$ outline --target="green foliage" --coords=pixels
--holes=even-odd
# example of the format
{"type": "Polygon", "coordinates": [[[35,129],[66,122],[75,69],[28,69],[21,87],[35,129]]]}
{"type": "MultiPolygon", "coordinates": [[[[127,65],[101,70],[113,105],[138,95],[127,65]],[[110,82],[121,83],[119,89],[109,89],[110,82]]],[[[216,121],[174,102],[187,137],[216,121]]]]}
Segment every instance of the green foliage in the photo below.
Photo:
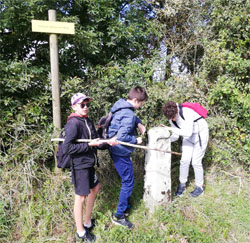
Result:
{"type": "Polygon", "coordinates": [[[137,58],[143,51],[149,54],[147,45],[150,41],[149,37],[152,35],[158,36],[157,27],[153,21],[144,21],[149,18],[149,6],[146,1],[140,0],[129,1],[129,2],[119,0],[105,1],[43,1],[32,0],[28,1],[15,1],[15,5],[10,0],[4,1],[3,6],[0,11],[1,17],[0,22],[2,38],[0,42],[1,56],[3,60],[12,60],[16,58],[21,61],[24,59],[32,60],[35,65],[43,67],[48,67],[49,63],[49,57],[48,34],[31,32],[31,19],[48,20],[48,9],[55,9],[57,12],[57,21],[74,22],[76,25],[76,34],[72,36],[66,35],[59,36],[59,45],[60,71],[62,75],[85,77],[85,70],[96,65],[104,65],[112,60],[123,61],[129,58],[137,58]]]}
{"type": "Polygon", "coordinates": [[[208,92],[208,103],[211,108],[213,118],[211,119],[210,126],[213,144],[212,149],[215,160],[220,162],[225,165],[229,165],[234,161],[244,164],[249,167],[249,146],[250,142],[249,137],[249,131],[250,127],[249,118],[250,99],[249,92],[250,91],[249,78],[250,63],[249,56],[250,55],[249,48],[250,41],[249,34],[249,10],[250,6],[248,1],[231,1],[217,0],[212,4],[211,18],[207,26],[208,36],[204,39],[205,53],[203,60],[202,79],[207,82],[208,92]]]}
{"type": "Polygon", "coordinates": [[[0,201],[0,233],[0,239],[5,238],[7,238],[9,234],[9,226],[12,225],[12,221],[9,216],[8,206],[6,202],[7,201],[0,201]]]}
{"type": "Polygon", "coordinates": [[[249,131],[245,126],[240,126],[236,119],[223,118],[222,116],[218,116],[209,119],[210,131],[210,137],[212,142],[209,143],[211,147],[210,150],[210,155],[214,163],[218,163],[222,164],[226,166],[232,166],[235,162],[240,163],[246,166],[249,166],[249,148],[250,142],[248,137],[249,131]]]}
{"type": "MultiPolygon", "coordinates": [[[[0,148],[0,241],[17,242],[40,242],[51,241],[70,242],[74,237],[75,226],[72,214],[73,192],[69,173],[55,173],[53,153],[54,148],[50,141],[52,132],[51,89],[49,77],[49,47],[47,34],[31,32],[31,19],[48,20],[48,9],[56,9],[58,21],[74,22],[76,26],[75,36],[59,35],[59,49],[62,115],[64,124],[71,110],[70,98],[74,92],[83,92],[92,97],[90,116],[96,123],[100,117],[108,112],[114,102],[121,97],[126,98],[130,88],[139,85],[146,87],[149,95],[149,100],[136,112],[148,129],[166,121],[161,112],[162,106],[169,99],[180,103],[186,101],[198,101],[209,110],[208,122],[210,130],[210,138],[208,150],[203,163],[210,166],[216,164],[223,168],[233,168],[237,164],[243,164],[245,168],[249,167],[250,130],[249,117],[249,72],[250,68],[249,55],[249,1],[244,0],[232,1],[227,0],[203,1],[147,1],[139,0],[131,1],[113,0],[89,1],[85,0],[69,1],[41,0],[17,1],[5,0],[1,2],[0,17],[0,60],[0,148]],[[166,80],[158,83],[151,82],[157,58],[157,48],[163,39],[167,48],[166,80]],[[181,75],[171,73],[171,60],[177,56],[181,63],[181,68],[187,68],[188,73],[181,75]]],[[[136,227],[133,231],[115,227],[110,222],[111,212],[115,210],[120,187],[120,182],[107,151],[100,153],[102,163],[98,171],[103,188],[98,198],[94,213],[99,223],[95,231],[100,242],[216,242],[232,240],[246,242],[250,223],[246,215],[249,215],[249,191],[247,185],[248,179],[244,171],[222,172],[206,172],[206,193],[204,199],[191,201],[188,197],[176,201],[166,209],[160,208],[151,218],[142,202],[144,167],[144,153],[140,152],[134,154],[136,181],[132,202],[134,206],[130,218],[136,227]]],[[[175,186],[177,179],[179,158],[173,158],[172,181],[175,186]]],[[[179,145],[173,145],[173,149],[179,150],[179,145]]]]}
{"type": "Polygon", "coordinates": [[[202,36],[204,36],[204,26],[207,21],[209,17],[207,16],[210,8],[211,8],[211,0],[206,0],[201,2],[192,0],[177,0],[159,1],[151,1],[155,7],[156,16],[159,23],[162,29],[161,30],[164,34],[165,38],[164,39],[165,47],[166,45],[168,55],[174,57],[178,57],[181,63],[180,69],[187,68],[190,72],[195,73],[197,68],[201,65],[201,61],[204,53],[204,47],[202,43],[202,36]]]}

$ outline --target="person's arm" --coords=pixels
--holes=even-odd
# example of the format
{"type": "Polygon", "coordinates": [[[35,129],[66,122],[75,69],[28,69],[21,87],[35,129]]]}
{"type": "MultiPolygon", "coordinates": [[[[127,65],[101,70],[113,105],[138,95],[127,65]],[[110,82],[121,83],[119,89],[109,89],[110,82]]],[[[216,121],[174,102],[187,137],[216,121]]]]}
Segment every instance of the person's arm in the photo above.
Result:
{"type": "MultiPolygon", "coordinates": [[[[171,129],[170,129],[173,133],[174,134],[185,137],[190,137],[193,133],[193,126],[195,112],[190,109],[186,108],[188,109],[183,108],[183,115],[184,113],[185,120],[181,120],[182,122],[180,123],[179,124],[177,119],[177,123],[180,127],[181,128],[176,127],[173,123],[174,122],[170,121],[171,127],[171,129]]],[[[183,119],[180,117],[178,117],[178,119],[183,119]]]]}
{"type": "Polygon", "coordinates": [[[170,141],[173,142],[177,141],[179,139],[179,135],[174,133],[173,133],[172,129],[173,123],[170,122],[171,126],[172,127],[167,126],[163,124],[158,125],[161,127],[163,127],[167,129],[172,133],[170,137],[170,141]]]}
{"type": "Polygon", "coordinates": [[[136,125],[138,128],[141,134],[144,135],[145,131],[146,133],[146,128],[145,127],[142,123],[140,119],[137,117],[136,118],[136,125]]]}
{"type": "Polygon", "coordinates": [[[131,116],[131,114],[124,114],[124,115],[121,121],[121,125],[118,131],[117,136],[117,140],[130,143],[133,144],[137,144],[137,141],[136,136],[132,135],[131,135],[135,125],[136,125],[135,118],[136,120],[135,116],[131,116]]]}
{"type": "Polygon", "coordinates": [[[142,124],[141,120],[137,117],[135,117],[136,121],[135,119],[136,122],[136,126],[138,126],[138,124],[142,124]]]}

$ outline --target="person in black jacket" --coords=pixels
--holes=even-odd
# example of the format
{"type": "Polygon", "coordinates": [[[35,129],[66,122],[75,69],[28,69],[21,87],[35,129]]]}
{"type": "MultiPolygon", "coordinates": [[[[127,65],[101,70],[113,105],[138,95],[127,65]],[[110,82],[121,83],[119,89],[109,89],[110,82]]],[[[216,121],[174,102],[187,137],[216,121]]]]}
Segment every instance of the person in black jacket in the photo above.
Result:
{"type": "MultiPolygon", "coordinates": [[[[90,241],[95,241],[95,236],[89,232],[93,227],[94,221],[91,217],[94,204],[97,194],[100,190],[100,186],[94,166],[97,162],[97,146],[101,148],[102,143],[99,139],[93,123],[87,116],[88,110],[90,103],[90,98],[81,93],[76,93],[71,99],[72,107],[75,113],[71,113],[65,126],[65,139],[63,147],[65,153],[68,153],[72,159],[72,182],[75,188],[74,213],[75,222],[77,230],[76,235],[79,239],[90,241]],[[91,143],[77,143],[76,139],[92,139],[91,143]],[[86,203],[85,220],[83,225],[83,202],[87,199],[86,203]]],[[[114,145],[113,139],[109,144],[114,145]]]]}

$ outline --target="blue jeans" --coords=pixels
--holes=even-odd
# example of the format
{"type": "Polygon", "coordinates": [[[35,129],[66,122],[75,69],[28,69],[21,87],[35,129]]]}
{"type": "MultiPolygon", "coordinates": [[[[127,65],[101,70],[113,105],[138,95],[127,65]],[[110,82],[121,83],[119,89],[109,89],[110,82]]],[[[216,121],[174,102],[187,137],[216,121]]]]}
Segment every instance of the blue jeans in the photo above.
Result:
{"type": "Polygon", "coordinates": [[[116,213],[115,215],[118,216],[122,216],[128,207],[128,201],[132,193],[134,185],[134,177],[132,161],[131,162],[130,156],[123,157],[116,155],[112,154],[112,158],[116,169],[121,178],[121,182],[122,184],[120,192],[119,200],[116,213]]]}

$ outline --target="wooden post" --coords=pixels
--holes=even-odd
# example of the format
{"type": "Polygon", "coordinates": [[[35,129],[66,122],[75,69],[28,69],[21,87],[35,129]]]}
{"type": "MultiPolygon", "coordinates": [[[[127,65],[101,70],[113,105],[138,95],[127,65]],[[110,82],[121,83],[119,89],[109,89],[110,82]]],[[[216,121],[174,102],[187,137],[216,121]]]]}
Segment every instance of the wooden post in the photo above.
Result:
{"type": "MultiPolygon", "coordinates": [[[[58,50],[58,41],[57,34],[56,34],[51,33],[49,37],[50,49],[50,56],[51,70],[52,90],[52,95],[53,115],[53,121],[55,130],[53,134],[58,135],[59,131],[61,128],[61,115],[60,94],[60,90],[59,71],[58,50]]],[[[48,17],[49,21],[56,21],[56,11],[54,10],[49,10],[48,13],[48,17]]]]}
{"type": "Polygon", "coordinates": [[[75,34],[75,30],[74,23],[62,22],[56,22],[56,10],[49,10],[48,15],[49,21],[39,20],[32,20],[32,31],[35,32],[50,33],[49,41],[50,45],[50,56],[51,70],[52,92],[53,117],[53,122],[55,129],[55,135],[58,135],[58,133],[61,128],[61,116],[60,93],[60,89],[59,72],[58,49],[58,43],[57,34],[75,34]]]}
{"type": "MultiPolygon", "coordinates": [[[[49,39],[50,47],[50,58],[51,70],[52,92],[52,99],[53,113],[54,135],[57,137],[61,128],[61,116],[60,93],[59,69],[58,50],[58,43],[57,34],[75,34],[75,28],[74,23],[62,22],[56,22],[56,10],[48,10],[48,17],[49,21],[39,20],[32,20],[32,31],[35,32],[50,33],[49,39]]],[[[55,155],[56,155],[57,149],[57,145],[55,148],[55,155]]],[[[56,156],[55,157],[56,165],[57,163],[56,156]]]]}

